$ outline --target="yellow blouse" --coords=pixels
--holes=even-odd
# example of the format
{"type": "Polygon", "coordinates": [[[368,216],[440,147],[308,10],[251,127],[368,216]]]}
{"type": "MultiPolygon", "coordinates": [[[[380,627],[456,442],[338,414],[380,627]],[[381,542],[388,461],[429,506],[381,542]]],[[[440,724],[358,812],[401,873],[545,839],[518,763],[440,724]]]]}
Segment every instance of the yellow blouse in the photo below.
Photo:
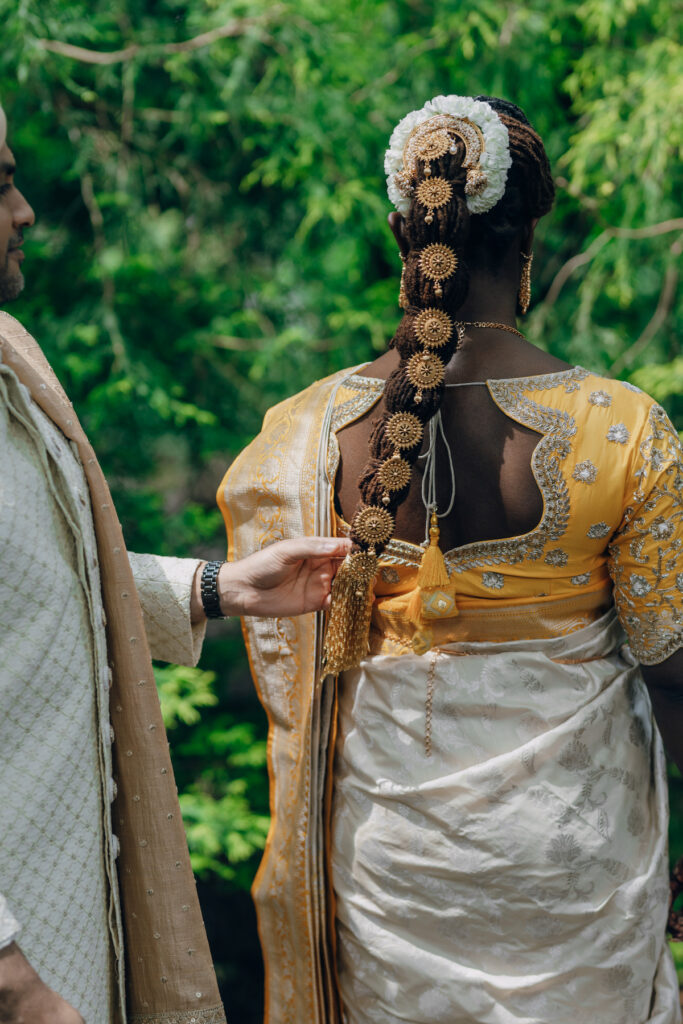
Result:
{"type": "MultiPolygon", "coordinates": [[[[683,645],[683,470],[681,441],[662,408],[632,384],[600,377],[578,366],[562,372],[486,382],[491,398],[505,414],[542,435],[532,457],[532,469],[544,500],[540,524],[529,533],[512,538],[471,543],[444,553],[449,574],[456,584],[457,616],[430,621],[430,642],[507,639],[521,629],[525,638],[571,632],[600,616],[613,599],[635,656],[644,664],[657,664],[683,645]]],[[[407,644],[415,629],[404,616],[415,582],[422,549],[412,543],[393,539],[382,556],[373,617],[373,650],[387,652],[407,644]]],[[[381,382],[362,377],[375,397],[381,395],[381,382]]],[[[338,520],[340,531],[349,529],[338,520]]]]}

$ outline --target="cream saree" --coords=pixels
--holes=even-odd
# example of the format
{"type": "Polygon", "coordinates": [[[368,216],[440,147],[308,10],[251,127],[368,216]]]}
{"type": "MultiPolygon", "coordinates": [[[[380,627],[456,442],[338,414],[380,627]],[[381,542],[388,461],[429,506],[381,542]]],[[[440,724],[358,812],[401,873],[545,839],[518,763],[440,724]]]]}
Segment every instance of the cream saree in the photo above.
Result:
{"type": "MultiPolygon", "coordinates": [[[[265,854],[253,889],[266,965],[266,1024],[464,1023],[569,1024],[678,1024],[677,978],[663,937],[667,905],[666,800],[662,750],[642,680],[628,653],[620,654],[623,637],[612,611],[585,626],[570,601],[555,639],[482,644],[461,642],[434,649],[429,655],[377,652],[336,682],[321,672],[322,617],[245,621],[244,630],[254,680],[268,716],[272,823],[265,854]],[[425,758],[425,694],[432,687],[432,757],[425,758]]],[[[234,560],[283,537],[333,532],[333,483],[339,457],[335,431],[369,410],[382,391],[382,382],[344,372],[315,385],[269,412],[262,432],[234,463],[218,491],[234,560]]],[[[534,619],[534,608],[526,603],[520,623],[534,619]]]]}

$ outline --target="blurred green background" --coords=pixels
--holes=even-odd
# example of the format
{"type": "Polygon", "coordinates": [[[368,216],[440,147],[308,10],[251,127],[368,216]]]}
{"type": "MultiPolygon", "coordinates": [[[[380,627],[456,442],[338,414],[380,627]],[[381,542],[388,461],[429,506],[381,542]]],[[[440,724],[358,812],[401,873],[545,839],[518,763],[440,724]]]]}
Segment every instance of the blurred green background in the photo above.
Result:
{"type": "MultiPolygon", "coordinates": [[[[36,209],[38,225],[28,234],[25,294],[10,309],[38,337],[73,400],[110,481],[130,549],[220,557],[226,546],[214,493],[232,459],[257,431],[266,408],[317,378],[381,352],[396,327],[399,260],[386,223],[383,153],[395,121],[436,93],[497,94],[521,104],[546,142],[559,189],[556,208],[538,230],[528,337],[560,357],[639,384],[660,400],[683,428],[683,357],[678,353],[683,307],[677,288],[682,244],[683,10],[679,0],[479,0],[475,4],[446,0],[282,0],[0,0],[0,90],[19,167],[18,180],[36,209]]],[[[261,1020],[260,957],[248,890],[266,834],[265,721],[252,691],[237,623],[214,625],[199,670],[159,667],[158,676],[193,858],[229,1017],[244,1024],[261,1020]]],[[[683,781],[672,777],[672,855],[683,856],[683,781]]]]}

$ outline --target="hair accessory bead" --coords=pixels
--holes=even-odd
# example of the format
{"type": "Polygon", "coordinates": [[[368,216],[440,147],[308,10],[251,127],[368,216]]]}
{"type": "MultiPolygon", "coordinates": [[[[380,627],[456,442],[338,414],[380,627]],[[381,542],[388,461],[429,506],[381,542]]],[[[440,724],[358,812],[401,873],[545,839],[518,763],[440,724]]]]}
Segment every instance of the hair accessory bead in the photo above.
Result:
{"type": "Polygon", "coordinates": [[[412,449],[423,440],[423,423],[415,414],[408,412],[397,412],[391,416],[386,425],[386,436],[396,449],[412,449]]]}
{"type": "Polygon", "coordinates": [[[421,311],[415,319],[415,333],[419,341],[425,346],[431,348],[440,348],[449,342],[451,338],[453,325],[451,319],[444,311],[434,308],[428,308],[421,311]]]}
{"type": "Polygon", "coordinates": [[[392,515],[385,509],[374,506],[367,506],[356,513],[352,525],[353,531],[360,540],[371,548],[376,545],[385,543],[392,535],[394,527],[394,520],[392,515]]]}

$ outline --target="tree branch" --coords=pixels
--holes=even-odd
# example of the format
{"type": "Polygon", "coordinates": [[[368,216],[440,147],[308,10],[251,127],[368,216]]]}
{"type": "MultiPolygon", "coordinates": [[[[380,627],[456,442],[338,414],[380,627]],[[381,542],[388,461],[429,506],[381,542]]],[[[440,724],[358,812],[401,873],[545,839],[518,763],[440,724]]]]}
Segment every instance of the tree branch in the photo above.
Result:
{"type": "Polygon", "coordinates": [[[139,56],[164,56],[172,54],[187,53],[208,46],[221,39],[239,36],[251,27],[257,26],[273,20],[283,9],[283,5],[277,5],[269,10],[267,15],[237,19],[187,40],[177,43],[141,45],[132,44],[123,49],[107,52],[92,50],[57,40],[47,39],[37,39],[36,43],[41,49],[85,63],[96,65],[110,65],[128,61],[139,56]]]}
{"type": "MultiPolygon", "coordinates": [[[[655,312],[637,340],[622,353],[615,361],[611,368],[611,372],[616,375],[632,364],[641,352],[645,350],[650,342],[665,323],[672,308],[675,299],[679,273],[677,265],[674,261],[666,270],[662,287],[655,312]]],[[[674,260],[683,253],[683,239],[679,239],[669,248],[674,260]]]]}

